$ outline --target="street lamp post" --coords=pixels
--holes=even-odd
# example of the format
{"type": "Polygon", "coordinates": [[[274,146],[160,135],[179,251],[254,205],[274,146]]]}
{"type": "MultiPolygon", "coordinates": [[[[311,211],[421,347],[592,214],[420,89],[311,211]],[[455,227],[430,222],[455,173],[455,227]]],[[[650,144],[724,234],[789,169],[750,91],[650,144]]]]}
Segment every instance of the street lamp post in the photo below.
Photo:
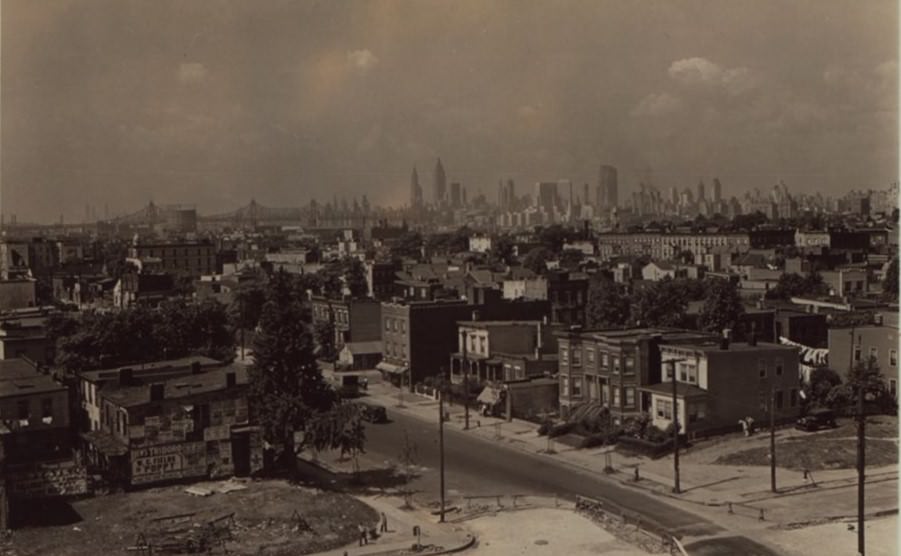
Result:
{"type": "Polygon", "coordinates": [[[866,420],[864,412],[864,387],[863,380],[859,381],[857,395],[857,426],[858,444],[857,448],[858,496],[858,552],[859,556],[865,556],[865,551],[864,511],[865,505],[865,436],[866,420]]]}
{"type": "Polygon", "coordinates": [[[776,462],[775,439],[775,395],[774,386],[771,384],[769,406],[770,434],[770,465],[771,491],[775,493],[777,492],[776,480],[776,462]]]}
{"type": "Polygon", "coordinates": [[[681,493],[680,485],[679,462],[679,429],[680,427],[678,415],[678,401],[676,371],[676,363],[685,359],[673,359],[668,361],[671,369],[672,391],[672,406],[673,425],[674,429],[673,434],[674,460],[673,459],[674,469],[674,483],[673,492],[677,494],[681,493]]]}
{"type": "Polygon", "coordinates": [[[444,395],[445,389],[442,382],[442,387],[439,391],[439,433],[440,483],[440,522],[445,522],[445,468],[444,445],[444,395]]]}

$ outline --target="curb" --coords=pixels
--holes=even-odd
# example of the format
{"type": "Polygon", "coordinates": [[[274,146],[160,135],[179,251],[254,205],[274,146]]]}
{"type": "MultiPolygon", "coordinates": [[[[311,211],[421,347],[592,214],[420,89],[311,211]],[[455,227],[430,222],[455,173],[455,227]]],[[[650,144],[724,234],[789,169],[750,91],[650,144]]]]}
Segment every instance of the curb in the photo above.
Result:
{"type": "MultiPolygon", "coordinates": [[[[467,533],[465,542],[457,546],[437,552],[428,552],[426,556],[436,556],[461,552],[470,548],[474,545],[477,539],[474,535],[467,533]]],[[[410,553],[410,546],[409,544],[402,548],[391,548],[383,551],[367,553],[361,556],[389,556],[397,554],[405,554],[410,553]]]]}

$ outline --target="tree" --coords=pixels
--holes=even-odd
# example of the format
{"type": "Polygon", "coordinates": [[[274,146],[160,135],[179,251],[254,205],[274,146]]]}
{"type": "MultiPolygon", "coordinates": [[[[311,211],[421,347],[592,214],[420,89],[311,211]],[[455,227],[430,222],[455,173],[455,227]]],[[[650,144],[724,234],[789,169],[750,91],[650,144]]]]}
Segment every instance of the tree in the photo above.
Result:
{"type": "Polygon", "coordinates": [[[572,231],[559,224],[554,224],[547,227],[541,227],[536,230],[539,241],[552,253],[558,253],[562,250],[564,243],[574,235],[572,231]]]}
{"type": "Polygon", "coordinates": [[[489,261],[493,263],[501,263],[509,266],[515,262],[514,249],[513,241],[506,235],[500,235],[492,240],[492,247],[489,253],[489,261]]]}
{"type": "Polygon", "coordinates": [[[331,410],[314,415],[307,430],[310,446],[317,450],[334,449],[340,450],[340,458],[345,458],[349,455],[353,461],[353,468],[355,473],[359,471],[358,460],[358,455],[365,452],[365,429],[363,423],[361,406],[357,403],[349,402],[342,402],[335,405],[331,410]]]}
{"type": "Polygon", "coordinates": [[[587,328],[599,328],[618,327],[626,325],[630,316],[630,299],[623,285],[604,278],[597,278],[592,280],[589,286],[585,317],[587,328]]]}
{"type": "Polygon", "coordinates": [[[827,397],[827,404],[834,409],[855,411],[859,393],[863,391],[866,405],[873,407],[886,414],[897,414],[897,403],[893,395],[889,392],[885,378],[881,372],[875,357],[870,357],[865,360],[860,361],[851,368],[845,382],[832,388],[827,397]]]}
{"type": "Polygon", "coordinates": [[[415,476],[417,466],[419,462],[418,451],[418,446],[410,437],[407,430],[403,430],[403,442],[399,456],[399,460],[401,465],[400,471],[403,482],[402,493],[405,507],[411,508],[413,491],[409,487],[410,483],[415,476]]]}
{"type": "Polygon", "coordinates": [[[260,330],[254,341],[254,363],[250,369],[251,384],[250,407],[253,418],[262,427],[266,441],[280,448],[279,458],[282,463],[293,466],[297,453],[307,446],[319,447],[340,445],[347,426],[361,417],[344,411],[332,412],[338,402],[338,396],[325,380],[316,361],[310,310],[304,304],[302,294],[295,283],[286,272],[278,271],[270,282],[260,321],[260,330]],[[302,433],[302,439],[298,441],[295,433],[302,433]]]}
{"type": "Polygon", "coordinates": [[[815,272],[802,276],[795,273],[786,273],[781,275],[776,285],[765,294],[766,299],[788,299],[792,297],[814,295],[822,295],[828,293],[828,287],[822,282],[822,276],[815,272]]]}
{"type": "Polygon", "coordinates": [[[841,377],[837,372],[829,368],[817,368],[810,373],[809,380],[803,385],[802,390],[805,408],[813,408],[828,407],[829,394],[833,388],[841,384],[841,377]]]}
{"type": "Polygon", "coordinates": [[[359,259],[353,258],[347,261],[347,265],[344,275],[346,286],[353,298],[361,298],[367,296],[369,289],[364,265],[359,259]]]}
{"type": "Polygon", "coordinates": [[[720,278],[715,278],[708,281],[707,295],[699,315],[698,323],[701,330],[712,332],[717,332],[726,328],[734,330],[740,318],[745,312],[738,290],[733,282],[720,278]]]}
{"type": "Polygon", "coordinates": [[[228,309],[229,317],[234,328],[239,329],[252,330],[256,328],[262,311],[262,307],[265,302],[265,291],[258,283],[248,283],[240,285],[236,290],[228,309]]]}
{"type": "Polygon", "coordinates": [[[650,326],[679,327],[684,324],[687,301],[677,285],[672,279],[666,278],[642,289],[637,292],[634,297],[630,319],[633,324],[645,327],[650,326]]]}
{"type": "Polygon", "coordinates": [[[899,296],[899,261],[897,258],[893,258],[889,263],[885,273],[882,285],[883,289],[883,296],[887,299],[893,301],[897,301],[899,296]]]}
{"type": "Polygon", "coordinates": [[[547,262],[552,259],[553,255],[546,247],[536,247],[529,251],[523,259],[523,267],[527,268],[538,274],[544,274],[547,270],[547,262]]]}
{"type": "Polygon", "coordinates": [[[335,325],[333,319],[325,321],[319,321],[315,326],[315,335],[316,341],[319,347],[319,356],[327,360],[331,360],[335,355],[335,325]]]}

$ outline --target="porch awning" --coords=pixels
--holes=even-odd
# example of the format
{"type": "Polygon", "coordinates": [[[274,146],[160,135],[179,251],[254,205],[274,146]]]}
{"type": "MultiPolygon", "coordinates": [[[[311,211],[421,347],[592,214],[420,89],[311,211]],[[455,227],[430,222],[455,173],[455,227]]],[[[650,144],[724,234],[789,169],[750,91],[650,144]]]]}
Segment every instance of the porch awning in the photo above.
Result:
{"type": "Polygon", "coordinates": [[[407,371],[407,367],[403,366],[400,366],[385,362],[381,362],[376,365],[376,369],[387,373],[396,374],[402,374],[407,371]]]}

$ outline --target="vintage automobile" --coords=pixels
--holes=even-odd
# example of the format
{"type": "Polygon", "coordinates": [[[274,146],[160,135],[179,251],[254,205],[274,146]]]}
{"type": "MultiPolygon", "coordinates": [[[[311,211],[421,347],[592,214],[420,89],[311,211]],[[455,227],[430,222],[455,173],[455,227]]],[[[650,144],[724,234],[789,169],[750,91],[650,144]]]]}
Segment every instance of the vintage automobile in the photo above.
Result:
{"type": "Polygon", "coordinates": [[[379,424],[388,422],[388,418],[386,408],[380,405],[361,404],[361,414],[363,419],[369,422],[379,424]]]}
{"type": "Polygon", "coordinates": [[[799,419],[795,425],[795,429],[812,432],[825,428],[833,428],[837,426],[834,413],[831,409],[814,409],[805,416],[799,419]]]}

